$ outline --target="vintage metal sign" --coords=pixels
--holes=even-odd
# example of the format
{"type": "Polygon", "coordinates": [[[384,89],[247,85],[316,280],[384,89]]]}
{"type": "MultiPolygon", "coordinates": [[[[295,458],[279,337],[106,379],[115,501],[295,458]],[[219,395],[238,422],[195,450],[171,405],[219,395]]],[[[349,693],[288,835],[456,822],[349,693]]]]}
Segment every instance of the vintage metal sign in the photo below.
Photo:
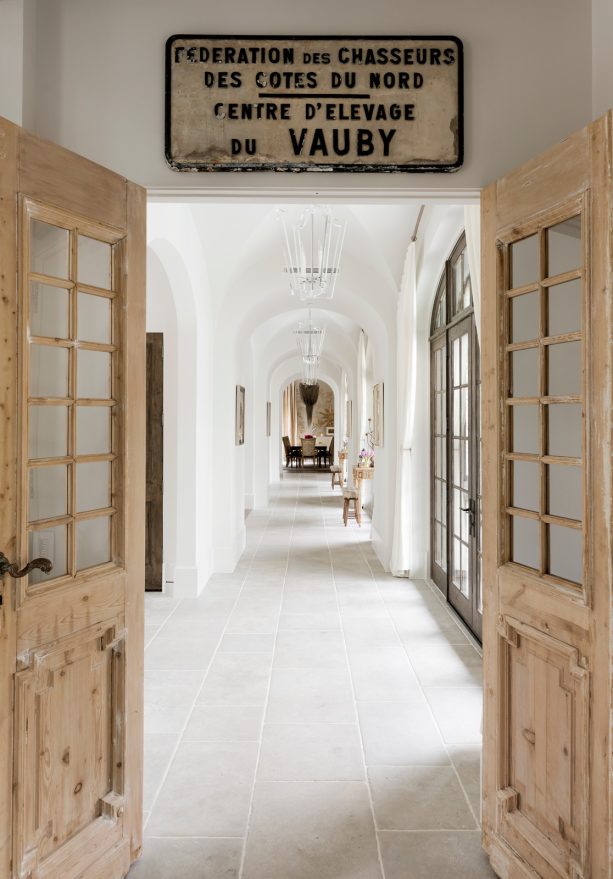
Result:
{"type": "Polygon", "coordinates": [[[249,37],[174,35],[166,43],[166,158],[173,170],[452,171],[463,162],[463,46],[457,37],[249,37]]]}

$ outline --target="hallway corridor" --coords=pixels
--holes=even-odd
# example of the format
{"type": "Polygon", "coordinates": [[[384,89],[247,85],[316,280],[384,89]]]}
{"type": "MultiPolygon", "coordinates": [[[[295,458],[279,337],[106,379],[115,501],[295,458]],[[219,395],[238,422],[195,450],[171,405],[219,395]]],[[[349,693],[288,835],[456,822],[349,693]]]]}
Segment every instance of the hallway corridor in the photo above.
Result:
{"type": "Polygon", "coordinates": [[[145,836],[143,856],[130,872],[130,879],[471,879],[494,877],[481,850],[478,825],[481,694],[481,658],[436,593],[426,585],[385,575],[367,538],[368,526],[342,525],[340,492],[332,493],[328,475],[287,473],[268,510],[252,512],[247,519],[247,548],[234,574],[214,576],[200,598],[179,600],[154,594],[147,595],[145,698],[145,836]]]}

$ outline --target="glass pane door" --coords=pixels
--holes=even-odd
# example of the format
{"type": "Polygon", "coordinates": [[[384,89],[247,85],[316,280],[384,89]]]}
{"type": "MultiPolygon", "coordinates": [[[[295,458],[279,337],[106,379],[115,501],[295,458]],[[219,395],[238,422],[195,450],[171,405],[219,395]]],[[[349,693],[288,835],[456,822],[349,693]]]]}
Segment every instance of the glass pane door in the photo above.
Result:
{"type": "Polygon", "coordinates": [[[474,573],[472,547],[476,526],[474,505],[475,499],[472,482],[471,440],[474,404],[471,385],[472,373],[472,347],[471,340],[472,318],[455,325],[449,333],[450,357],[450,410],[451,416],[449,436],[451,446],[450,463],[450,542],[449,599],[465,619],[471,619],[471,581],[474,573]]]}

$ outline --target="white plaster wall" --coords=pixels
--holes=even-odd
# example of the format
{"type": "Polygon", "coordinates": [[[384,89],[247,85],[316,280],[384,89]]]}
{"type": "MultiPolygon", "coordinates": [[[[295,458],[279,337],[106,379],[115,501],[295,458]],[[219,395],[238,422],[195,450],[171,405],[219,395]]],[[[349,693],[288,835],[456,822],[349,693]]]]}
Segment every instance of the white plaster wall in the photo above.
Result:
{"type": "Polygon", "coordinates": [[[464,223],[464,213],[462,208],[450,208],[443,212],[437,208],[426,207],[418,238],[418,258],[416,314],[417,324],[415,432],[411,456],[412,512],[411,557],[414,561],[410,576],[421,579],[429,576],[430,568],[430,349],[429,339],[431,316],[437,285],[446,260],[462,232],[464,223]]]}
{"type": "Polygon", "coordinates": [[[166,205],[162,209],[154,205],[148,209],[148,233],[149,257],[147,330],[165,333],[165,369],[164,373],[165,443],[164,478],[165,488],[164,558],[169,588],[175,595],[195,596],[205,585],[213,569],[211,479],[213,422],[211,417],[214,381],[213,368],[213,348],[214,312],[198,235],[193,224],[191,213],[181,207],[166,205]]]}
{"type": "Polygon", "coordinates": [[[597,118],[613,107],[613,4],[608,0],[592,0],[591,6],[592,16],[592,118],[597,118]]]}
{"type": "MultiPolygon", "coordinates": [[[[479,187],[590,121],[592,76],[590,4],[566,0],[517,0],[513,3],[494,3],[490,0],[444,0],[407,7],[392,0],[355,0],[350,4],[314,0],[307,4],[288,4],[282,0],[264,0],[257,4],[242,0],[203,7],[199,0],[178,0],[174,4],[153,0],[37,0],[36,52],[27,58],[27,67],[35,69],[36,131],[149,187],[293,187],[297,189],[346,189],[356,185],[355,175],[324,174],[291,176],[255,173],[239,180],[224,174],[195,175],[172,172],[165,164],[163,149],[164,113],[164,42],[171,33],[218,33],[363,34],[452,33],[463,39],[466,53],[465,81],[466,159],[464,168],[454,175],[430,174],[425,177],[386,175],[359,175],[359,186],[393,189],[400,187],[479,187]]],[[[13,80],[4,76],[0,81],[0,113],[12,108],[13,80]]],[[[608,19],[607,0],[594,0],[595,21],[608,19]]],[[[18,0],[1,0],[0,11],[7,9],[18,0]]],[[[17,58],[8,66],[12,72],[20,67],[17,58]]],[[[600,61],[594,70],[600,77],[600,61]]]]}

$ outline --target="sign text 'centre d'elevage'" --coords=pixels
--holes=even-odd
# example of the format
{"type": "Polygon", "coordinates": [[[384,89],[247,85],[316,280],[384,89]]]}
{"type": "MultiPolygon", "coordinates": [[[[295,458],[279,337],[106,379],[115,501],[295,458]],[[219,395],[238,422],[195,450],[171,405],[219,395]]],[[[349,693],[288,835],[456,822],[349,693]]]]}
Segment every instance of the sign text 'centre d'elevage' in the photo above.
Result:
{"type": "Polygon", "coordinates": [[[210,36],[174,35],[166,43],[166,158],[175,170],[265,170],[446,171],[458,169],[463,159],[463,54],[461,41],[454,37],[353,37],[349,38],[210,36]]]}

